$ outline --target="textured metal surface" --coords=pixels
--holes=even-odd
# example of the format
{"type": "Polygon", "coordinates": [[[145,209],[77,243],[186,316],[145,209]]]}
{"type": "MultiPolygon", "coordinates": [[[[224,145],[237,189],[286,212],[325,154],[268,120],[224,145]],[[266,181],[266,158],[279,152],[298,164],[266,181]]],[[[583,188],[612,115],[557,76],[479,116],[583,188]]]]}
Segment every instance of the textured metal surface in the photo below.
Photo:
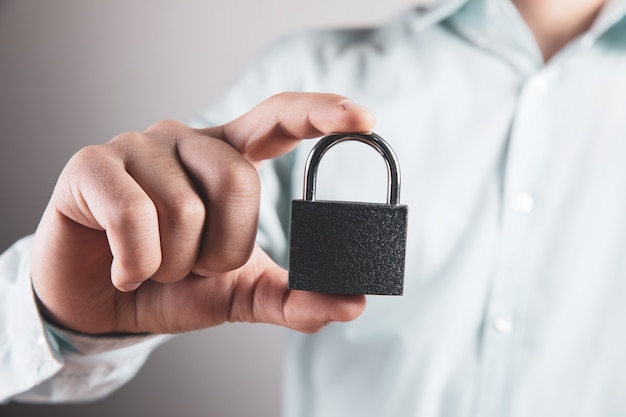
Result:
{"type": "Polygon", "coordinates": [[[289,274],[289,288],[293,289],[343,294],[362,294],[401,295],[403,291],[408,209],[406,205],[393,205],[373,203],[294,200],[292,204],[292,211],[289,274]]]}

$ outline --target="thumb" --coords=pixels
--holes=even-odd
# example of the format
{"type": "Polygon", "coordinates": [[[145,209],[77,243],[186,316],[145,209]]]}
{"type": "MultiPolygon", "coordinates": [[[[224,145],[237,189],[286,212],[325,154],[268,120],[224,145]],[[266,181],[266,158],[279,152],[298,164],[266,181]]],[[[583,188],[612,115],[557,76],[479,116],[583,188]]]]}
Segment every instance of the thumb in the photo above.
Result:
{"type": "Polygon", "coordinates": [[[303,93],[287,92],[270,97],[240,117],[225,125],[204,130],[207,134],[227,141],[251,162],[255,163],[285,154],[297,146],[301,139],[312,138],[335,132],[369,132],[375,125],[375,116],[363,107],[340,95],[324,93],[303,93]]]}
{"type": "MultiPolygon", "coordinates": [[[[255,283],[252,297],[239,293],[232,298],[233,304],[230,311],[234,314],[229,317],[230,321],[262,322],[284,326],[305,333],[314,333],[333,322],[344,322],[354,320],[365,310],[365,295],[343,295],[291,290],[287,290],[288,272],[276,264],[257,246],[254,256],[256,265],[263,265],[260,269],[251,274],[255,283]]],[[[240,290],[248,285],[240,285],[240,290]]]]}

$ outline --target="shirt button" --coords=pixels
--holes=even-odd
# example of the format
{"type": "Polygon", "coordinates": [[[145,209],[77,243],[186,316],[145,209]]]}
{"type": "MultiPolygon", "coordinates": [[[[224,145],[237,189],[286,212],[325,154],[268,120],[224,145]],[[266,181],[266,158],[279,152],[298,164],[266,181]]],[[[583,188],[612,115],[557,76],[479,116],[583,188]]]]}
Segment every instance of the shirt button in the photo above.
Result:
{"type": "Polygon", "coordinates": [[[533,196],[526,192],[518,192],[513,198],[511,204],[513,210],[517,212],[524,213],[529,213],[533,210],[534,206],[534,201],[533,196]]]}
{"type": "Polygon", "coordinates": [[[510,334],[513,330],[513,321],[511,317],[506,315],[502,316],[499,316],[493,319],[493,326],[498,333],[505,334],[510,334]]]}
{"type": "Polygon", "coordinates": [[[535,75],[528,80],[527,85],[529,89],[537,94],[543,95],[548,91],[549,85],[548,81],[545,76],[541,75],[535,75]]]}

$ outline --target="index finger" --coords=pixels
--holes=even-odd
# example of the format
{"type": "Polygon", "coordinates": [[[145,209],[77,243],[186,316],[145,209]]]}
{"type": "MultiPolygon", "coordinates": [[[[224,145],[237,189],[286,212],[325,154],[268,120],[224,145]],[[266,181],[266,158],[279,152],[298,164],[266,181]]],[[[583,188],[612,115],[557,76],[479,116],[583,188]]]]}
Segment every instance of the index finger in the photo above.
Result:
{"type": "Polygon", "coordinates": [[[301,139],[312,138],[335,132],[366,132],[373,129],[375,122],[374,115],[370,111],[341,95],[325,93],[304,93],[286,92],[271,97],[240,117],[225,125],[203,130],[206,134],[224,140],[234,147],[249,161],[253,164],[285,154],[297,146],[301,139]]]}

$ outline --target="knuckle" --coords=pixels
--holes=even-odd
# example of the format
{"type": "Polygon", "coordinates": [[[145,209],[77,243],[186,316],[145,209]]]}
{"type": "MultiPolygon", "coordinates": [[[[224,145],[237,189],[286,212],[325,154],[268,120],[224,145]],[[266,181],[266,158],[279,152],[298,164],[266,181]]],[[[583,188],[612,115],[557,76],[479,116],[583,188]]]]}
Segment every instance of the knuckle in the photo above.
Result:
{"type": "Polygon", "coordinates": [[[147,139],[144,134],[137,132],[133,131],[129,131],[118,135],[109,141],[107,144],[115,148],[125,148],[131,146],[136,146],[140,145],[145,142],[147,139]]]}
{"type": "Polygon", "coordinates": [[[231,198],[240,198],[245,200],[252,199],[257,199],[260,194],[261,188],[260,180],[257,170],[247,161],[241,158],[236,159],[227,164],[222,186],[223,190],[227,191],[231,198]]]}
{"type": "Polygon", "coordinates": [[[97,181],[102,179],[102,172],[106,171],[111,165],[115,158],[110,149],[103,145],[89,145],[78,150],[69,160],[65,166],[57,182],[57,186],[62,183],[65,183],[71,187],[77,187],[80,182],[87,181],[97,181]]]}
{"type": "Polygon", "coordinates": [[[107,222],[111,228],[123,229],[133,233],[144,233],[148,230],[141,230],[149,221],[156,218],[157,214],[155,205],[147,196],[134,193],[119,197],[113,204],[110,216],[107,222]]]}
{"type": "Polygon", "coordinates": [[[179,193],[170,199],[170,204],[168,216],[173,223],[180,224],[184,224],[188,223],[195,224],[199,222],[204,222],[206,211],[204,203],[200,197],[191,193],[179,193]]]}
{"type": "Polygon", "coordinates": [[[71,167],[73,165],[84,166],[93,166],[95,162],[101,160],[107,153],[103,145],[89,145],[78,150],[72,157],[68,163],[71,167]]]}
{"type": "Polygon", "coordinates": [[[148,135],[152,135],[160,137],[167,137],[169,138],[178,136],[179,132],[187,126],[177,121],[173,120],[162,120],[151,125],[146,129],[144,133],[148,135]]]}

